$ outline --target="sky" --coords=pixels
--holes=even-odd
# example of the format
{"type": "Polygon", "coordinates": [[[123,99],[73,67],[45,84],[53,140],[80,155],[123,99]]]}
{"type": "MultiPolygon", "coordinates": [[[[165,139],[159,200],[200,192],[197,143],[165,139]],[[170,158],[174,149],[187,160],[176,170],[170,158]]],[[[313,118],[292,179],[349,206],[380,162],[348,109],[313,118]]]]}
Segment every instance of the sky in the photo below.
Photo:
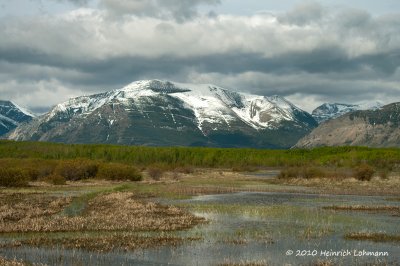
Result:
{"type": "Polygon", "coordinates": [[[387,103],[400,102],[400,0],[318,0],[282,0],[278,1],[266,0],[67,0],[0,0],[0,99],[11,100],[38,113],[47,111],[51,107],[72,97],[97,93],[120,88],[136,80],[157,79],[193,83],[210,83],[236,91],[268,96],[275,95],[284,96],[304,110],[311,111],[324,102],[361,103],[377,101],[387,103]]]}

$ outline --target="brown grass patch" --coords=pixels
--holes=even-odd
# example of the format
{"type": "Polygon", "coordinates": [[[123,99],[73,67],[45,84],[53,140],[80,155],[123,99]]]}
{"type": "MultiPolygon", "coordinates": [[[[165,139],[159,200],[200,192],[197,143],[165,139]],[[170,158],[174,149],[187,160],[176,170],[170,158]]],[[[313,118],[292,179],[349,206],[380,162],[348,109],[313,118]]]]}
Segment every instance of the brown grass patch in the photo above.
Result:
{"type": "Polygon", "coordinates": [[[26,264],[21,261],[15,260],[17,259],[9,260],[2,257],[0,257],[0,265],[3,266],[26,266],[26,264]]]}
{"type": "Polygon", "coordinates": [[[318,266],[333,266],[335,265],[333,261],[329,260],[317,260],[316,262],[311,265],[318,266]]]}
{"type": "Polygon", "coordinates": [[[387,205],[381,206],[376,206],[356,205],[334,205],[332,206],[325,206],[322,208],[328,210],[347,211],[358,211],[377,212],[389,212],[393,214],[400,214],[400,207],[396,206],[385,206],[387,205]]]}
{"type": "Polygon", "coordinates": [[[226,259],[227,260],[223,260],[225,261],[216,265],[221,266],[266,266],[269,264],[264,260],[251,261],[249,260],[244,260],[237,262],[233,262],[226,259]]]}
{"type": "Polygon", "coordinates": [[[383,233],[371,233],[358,232],[354,233],[349,233],[344,236],[345,239],[350,240],[368,241],[379,242],[400,242],[400,235],[391,235],[383,233]]]}
{"type": "Polygon", "coordinates": [[[389,196],[391,195],[399,197],[400,176],[392,176],[387,179],[372,178],[372,180],[368,182],[360,181],[354,178],[335,179],[331,178],[320,178],[306,179],[302,178],[280,179],[275,180],[277,184],[287,185],[294,186],[303,186],[315,189],[320,193],[329,194],[341,194],[364,195],[376,195],[381,196],[385,195],[389,196]]]}
{"type": "Polygon", "coordinates": [[[171,206],[165,206],[151,202],[146,202],[135,199],[132,193],[125,193],[120,192],[103,195],[100,195],[89,201],[84,211],[81,215],[70,217],[61,215],[61,211],[71,202],[71,198],[59,198],[55,199],[44,195],[31,195],[15,194],[16,198],[23,198],[13,205],[6,199],[7,204],[3,204],[3,200],[0,196],[0,232],[57,232],[80,231],[97,231],[101,230],[108,231],[150,231],[154,230],[159,231],[166,231],[186,229],[204,221],[204,218],[199,218],[181,209],[171,206]]]}
{"type": "Polygon", "coordinates": [[[198,238],[186,238],[167,236],[163,236],[163,235],[151,237],[136,236],[129,233],[113,233],[112,235],[97,237],[84,236],[82,237],[68,237],[59,239],[59,238],[38,237],[20,241],[16,241],[3,245],[3,247],[17,247],[27,245],[37,247],[46,247],[53,248],[58,246],[64,249],[83,249],[88,251],[99,252],[122,251],[133,251],[139,249],[144,249],[152,247],[158,247],[166,245],[175,247],[187,241],[195,241],[200,239],[198,238]]]}

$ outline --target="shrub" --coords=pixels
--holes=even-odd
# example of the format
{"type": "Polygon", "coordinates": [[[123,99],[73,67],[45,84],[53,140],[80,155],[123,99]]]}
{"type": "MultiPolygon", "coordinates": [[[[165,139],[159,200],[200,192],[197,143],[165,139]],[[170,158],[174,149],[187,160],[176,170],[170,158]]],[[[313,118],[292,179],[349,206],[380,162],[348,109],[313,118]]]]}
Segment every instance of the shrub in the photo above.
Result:
{"type": "Polygon", "coordinates": [[[370,165],[366,164],[363,164],[354,169],[354,177],[359,180],[362,181],[370,181],[375,171],[370,165]]]}
{"type": "Polygon", "coordinates": [[[100,179],[109,180],[123,180],[138,181],[142,180],[142,176],[138,170],[135,167],[127,165],[115,163],[100,164],[100,166],[96,177],[100,179]]]}
{"type": "Polygon", "coordinates": [[[41,179],[44,180],[42,181],[55,185],[65,185],[66,183],[66,181],[64,177],[58,174],[51,174],[41,179]]]}
{"type": "Polygon", "coordinates": [[[299,169],[297,168],[292,167],[284,169],[279,173],[278,177],[279,179],[294,178],[300,177],[299,176],[299,169]]]}
{"type": "Polygon", "coordinates": [[[29,176],[28,172],[22,169],[16,168],[0,168],[0,186],[11,187],[20,187],[27,186],[29,181],[29,176]]]}
{"type": "Polygon", "coordinates": [[[321,178],[326,176],[327,174],[326,172],[319,168],[311,167],[305,167],[307,168],[303,168],[302,175],[302,177],[307,179],[312,178],[321,178]]]}
{"type": "Polygon", "coordinates": [[[159,167],[155,166],[152,166],[147,169],[149,176],[154,180],[160,180],[160,179],[164,172],[164,170],[159,167]]]}
{"type": "Polygon", "coordinates": [[[320,168],[312,167],[291,167],[283,170],[282,170],[278,176],[278,178],[282,179],[287,178],[303,178],[307,179],[312,178],[317,178],[326,177],[327,173],[321,169],[320,168]]]}
{"type": "Polygon", "coordinates": [[[86,160],[69,160],[65,161],[60,161],[58,165],[55,170],[55,173],[63,177],[67,180],[71,181],[75,181],[85,179],[94,178],[96,175],[98,171],[98,163],[92,161],[86,160]]]}

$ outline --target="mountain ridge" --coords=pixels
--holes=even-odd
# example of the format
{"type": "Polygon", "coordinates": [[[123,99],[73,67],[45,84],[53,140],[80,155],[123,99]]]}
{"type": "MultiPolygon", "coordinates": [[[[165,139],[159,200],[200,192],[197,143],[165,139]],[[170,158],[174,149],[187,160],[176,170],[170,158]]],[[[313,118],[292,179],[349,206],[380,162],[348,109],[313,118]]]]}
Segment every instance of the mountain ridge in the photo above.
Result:
{"type": "Polygon", "coordinates": [[[0,100],[0,136],[7,134],[9,132],[15,128],[21,123],[27,122],[34,118],[35,117],[32,113],[25,109],[12,102],[13,101],[0,100]]]}
{"type": "Polygon", "coordinates": [[[236,92],[210,84],[188,84],[157,80],[145,80],[131,83],[123,88],[93,95],[77,97],[57,105],[51,110],[28,124],[18,128],[8,136],[12,140],[28,140],[51,141],[71,143],[109,143],[135,145],[158,145],[244,147],[256,147],[285,148],[295,144],[298,138],[304,135],[317,125],[316,121],[307,113],[280,96],[274,96],[268,97],[236,92]],[[98,135],[92,133],[93,128],[97,130],[98,135]],[[170,138],[162,142],[162,137],[170,138]]]}
{"type": "Polygon", "coordinates": [[[324,122],[328,120],[336,118],[350,112],[361,110],[377,109],[383,106],[383,104],[379,102],[367,102],[369,103],[357,104],[335,103],[325,103],[319,106],[313,110],[311,114],[314,118],[319,124],[324,122]]]}
{"type": "Polygon", "coordinates": [[[377,109],[367,110],[360,110],[348,113],[337,118],[325,122],[321,124],[310,133],[297,142],[294,148],[310,148],[324,146],[358,146],[381,147],[400,147],[400,103],[392,103],[377,109]]]}

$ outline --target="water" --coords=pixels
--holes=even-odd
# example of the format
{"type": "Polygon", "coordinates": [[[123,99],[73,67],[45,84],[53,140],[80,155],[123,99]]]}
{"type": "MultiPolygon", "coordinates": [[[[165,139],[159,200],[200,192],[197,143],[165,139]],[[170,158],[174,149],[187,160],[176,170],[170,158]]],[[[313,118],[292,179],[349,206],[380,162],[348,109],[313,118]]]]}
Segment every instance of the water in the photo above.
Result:
{"type": "Polygon", "coordinates": [[[81,251],[63,250],[59,248],[49,249],[25,248],[1,249],[0,254],[9,258],[18,258],[33,262],[40,262],[52,265],[216,265],[223,262],[264,261],[270,265],[307,265],[320,259],[332,261],[340,265],[362,265],[366,263],[391,262],[395,265],[400,263],[400,243],[377,243],[366,241],[350,241],[343,238],[344,234],[351,232],[382,232],[399,235],[399,217],[386,212],[374,212],[336,211],[323,210],[322,206],[343,205],[380,205],[400,206],[400,201],[389,201],[388,197],[343,195],[320,195],[301,193],[275,193],[241,192],[228,194],[199,196],[188,200],[165,201],[166,203],[186,206],[191,211],[206,218],[210,222],[186,231],[173,233],[178,236],[200,236],[202,240],[189,242],[177,247],[166,246],[159,248],[152,248],[130,252],[113,252],[102,254],[81,251]],[[367,256],[354,256],[354,250],[379,251],[388,252],[388,256],[375,257],[367,256]],[[348,251],[353,254],[347,256],[325,257],[323,251],[348,251]],[[297,250],[310,252],[309,256],[295,256],[297,250]],[[294,255],[285,255],[290,250],[294,251],[294,255]]]}

